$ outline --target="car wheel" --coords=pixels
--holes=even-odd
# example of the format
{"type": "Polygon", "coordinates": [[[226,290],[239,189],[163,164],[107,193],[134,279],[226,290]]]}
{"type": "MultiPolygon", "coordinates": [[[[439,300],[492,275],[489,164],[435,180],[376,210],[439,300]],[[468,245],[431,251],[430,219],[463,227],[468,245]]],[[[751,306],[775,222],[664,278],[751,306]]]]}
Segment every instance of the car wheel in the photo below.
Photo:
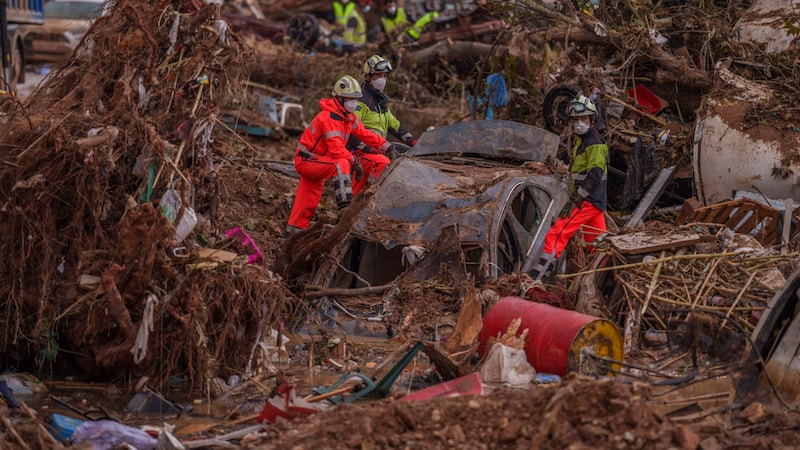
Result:
{"type": "Polygon", "coordinates": [[[547,92],[543,101],[543,113],[546,129],[560,135],[561,133],[569,124],[570,119],[567,111],[568,103],[577,96],[578,90],[569,86],[556,86],[547,92]]]}
{"type": "Polygon", "coordinates": [[[309,49],[312,48],[317,41],[320,33],[318,20],[313,15],[307,14],[301,14],[291,18],[288,25],[288,35],[291,41],[309,49]]]}

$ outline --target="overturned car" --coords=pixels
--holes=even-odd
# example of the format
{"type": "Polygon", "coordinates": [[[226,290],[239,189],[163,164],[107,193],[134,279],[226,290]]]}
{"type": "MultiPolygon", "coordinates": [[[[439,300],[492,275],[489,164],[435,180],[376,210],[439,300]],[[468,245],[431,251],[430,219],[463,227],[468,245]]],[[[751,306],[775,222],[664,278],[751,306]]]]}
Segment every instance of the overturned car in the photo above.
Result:
{"type": "Polygon", "coordinates": [[[462,122],[428,131],[421,136],[416,146],[389,166],[371,189],[374,193],[356,219],[348,235],[319,267],[313,285],[334,288],[354,288],[389,284],[403,273],[421,281],[434,277],[443,263],[458,272],[471,274],[480,280],[524,270],[541,253],[544,237],[555,217],[567,200],[566,175],[553,170],[559,143],[558,135],[543,129],[515,122],[498,120],[462,122]]]}

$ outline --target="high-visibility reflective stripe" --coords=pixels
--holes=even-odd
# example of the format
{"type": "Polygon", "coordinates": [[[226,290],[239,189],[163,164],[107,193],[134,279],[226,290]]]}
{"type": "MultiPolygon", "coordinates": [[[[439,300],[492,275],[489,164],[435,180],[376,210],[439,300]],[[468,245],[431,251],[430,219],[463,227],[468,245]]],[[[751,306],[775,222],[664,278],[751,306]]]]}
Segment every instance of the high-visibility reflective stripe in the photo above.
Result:
{"type": "Polygon", "coordinates": [[[327,139],[331,138],[335,136],[343,137],[344,136],[342,132],[337,130],[333,131],[331,131],[327,133],[325,133],[324,138],[327,139]]]}
{"type": "MultiPolygon", "coordinates": [[[[571,173],[571,178],[576,181],[582,181],[587,178],[587,174],[585,173],[571,173]]],[[[603,177],[602,175],[601,180],[607,180],[607,173],[604,172],[603,177]]]]}

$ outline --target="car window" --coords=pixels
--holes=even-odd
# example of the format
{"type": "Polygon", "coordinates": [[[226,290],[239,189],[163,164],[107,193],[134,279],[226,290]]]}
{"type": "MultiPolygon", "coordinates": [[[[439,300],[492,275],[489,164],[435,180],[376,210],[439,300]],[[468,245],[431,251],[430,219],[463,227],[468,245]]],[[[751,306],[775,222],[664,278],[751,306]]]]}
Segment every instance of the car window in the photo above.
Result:
{"type": "Polygon", "coordinates": [[[103,3],[97,2],[63,1],[50,1],[45,7],[45,18],[72,19],[93,19],[99,17],[103,7],[103,3]]]}

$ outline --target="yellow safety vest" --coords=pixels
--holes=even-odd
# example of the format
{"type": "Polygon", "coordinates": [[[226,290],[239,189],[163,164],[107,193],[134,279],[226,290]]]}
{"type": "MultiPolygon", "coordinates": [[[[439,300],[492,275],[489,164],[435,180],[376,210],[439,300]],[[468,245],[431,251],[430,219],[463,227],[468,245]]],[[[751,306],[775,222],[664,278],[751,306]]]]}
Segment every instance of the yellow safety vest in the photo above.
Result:
{"type": "Polygon", "coordinates": [[[346,26],[347,19],[350,14],[356,7],[355,1],[350,1],[346,4],[342,4],[339,0],[335,0],[333,4],[335,23],[343,27],[346,26]]]}
{"type": "Polygon", "coordinates": [[[439,15],[437,11],[431,11],[422,16],[419,20],[417,20],[407,32],[409,36],[413,38],[414,40],[418,40],[424,28],[433,20],[439,15]]]}
{"type": "Polygon", "coordinates": [[[389,33],[399,26],[403,26],[409,22],[404,8],[400,8],[398,7],[394,18],[390,18],[383,15],[380,20],[384,30],[384,32],[389,33]]]}
{"type": "Polygon", "coordinates": [[[348,16],[346,22],[348,25],[345,25],[346,28],[342,36],[342,40],[345,45],[350,44],[357,48],[362,47],[366,44],[366,22],[362,15],[357,10],[353,9],[348,16]],[[351,19],[355,19],[356,23],[355,28],[348,28],[349,22],[350,24],[351,19]]]}

